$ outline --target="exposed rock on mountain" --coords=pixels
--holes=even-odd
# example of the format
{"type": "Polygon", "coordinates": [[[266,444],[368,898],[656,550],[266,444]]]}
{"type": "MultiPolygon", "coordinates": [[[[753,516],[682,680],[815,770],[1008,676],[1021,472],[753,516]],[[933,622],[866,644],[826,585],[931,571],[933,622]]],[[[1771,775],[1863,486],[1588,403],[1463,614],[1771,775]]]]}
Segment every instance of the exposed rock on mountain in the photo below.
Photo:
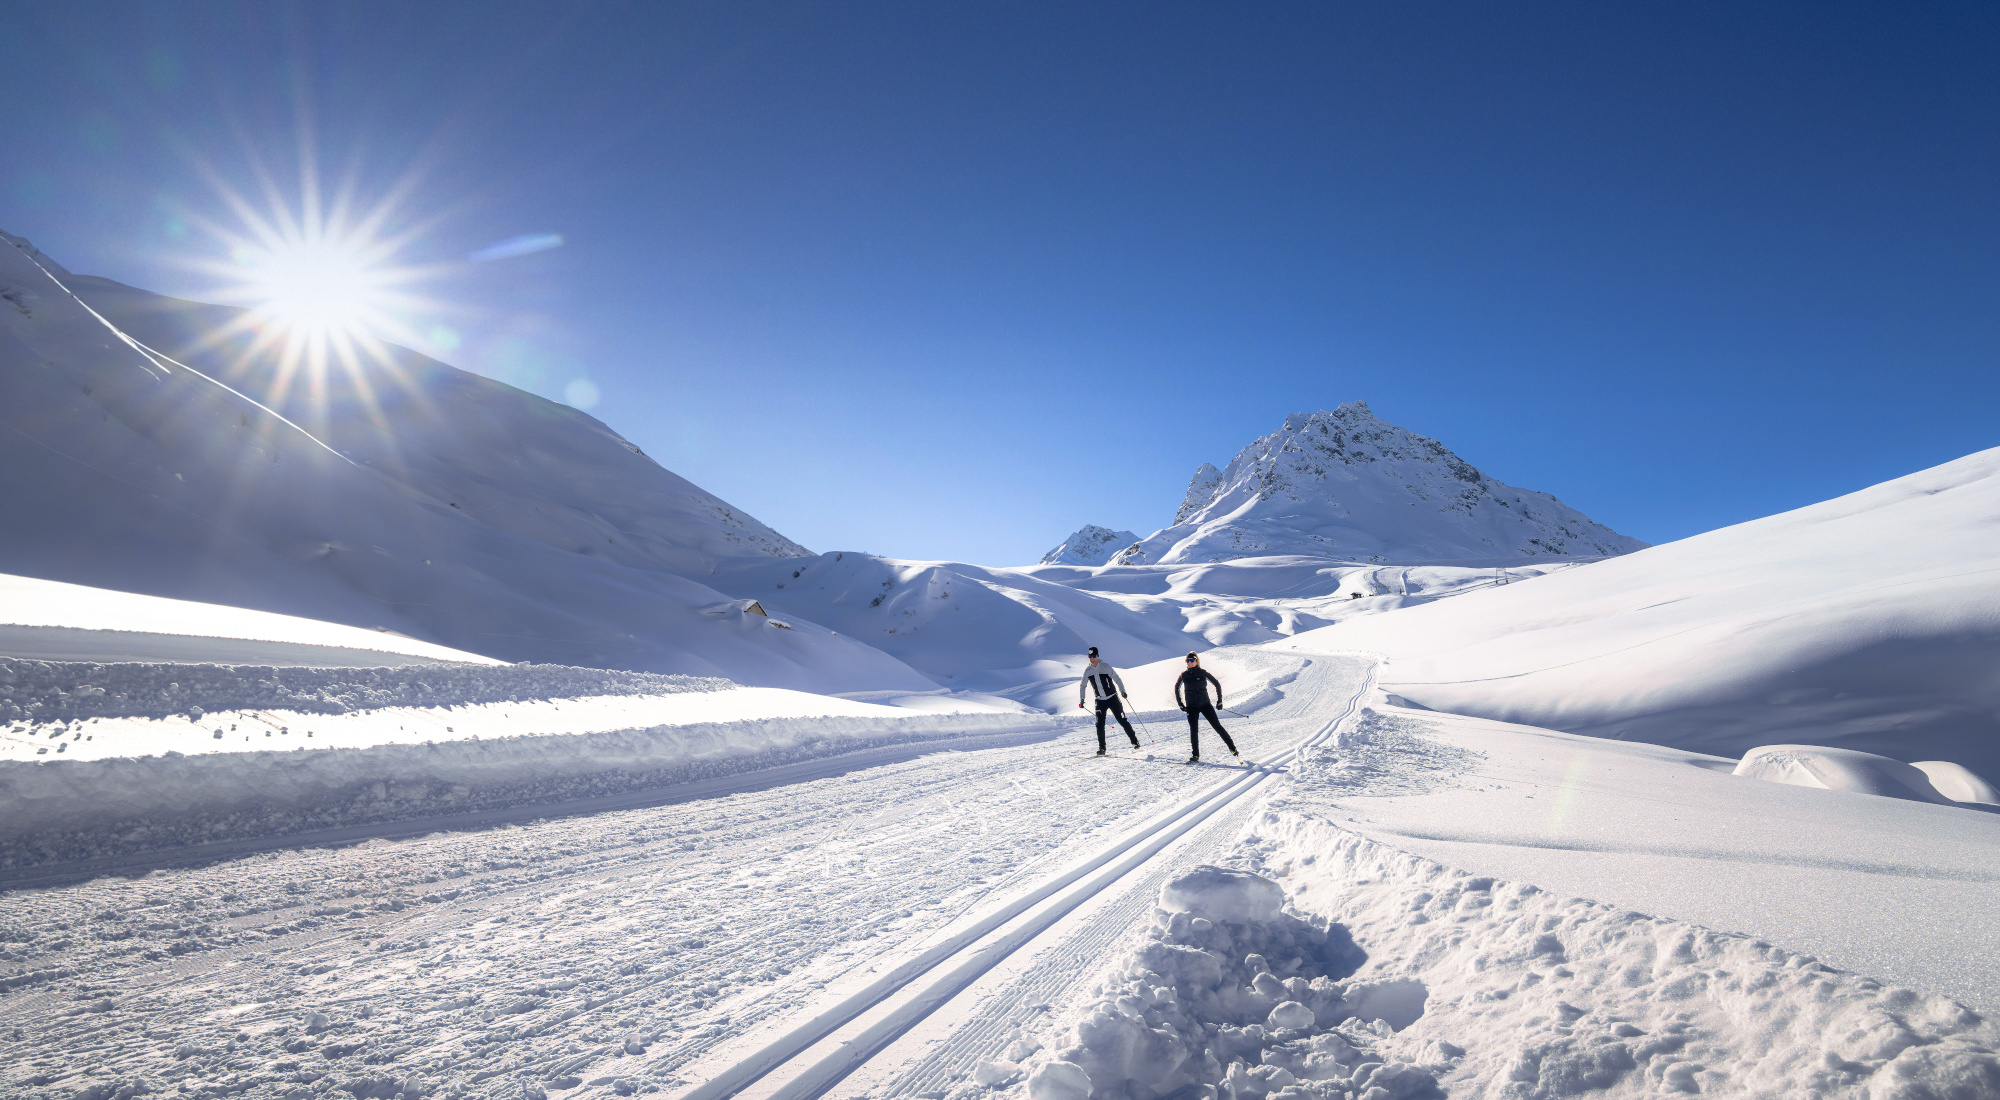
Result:
{"type": "Polygon", "coordinates": [[[1129,531],[1114,531],[1097,525],[1085,525],[1043,556],[1039,563],[1043,565],[1072,565],[1095,566],[1105,564],[1112,554],[1129,546],[1138,541],[1138,535],[1129,531]]]}

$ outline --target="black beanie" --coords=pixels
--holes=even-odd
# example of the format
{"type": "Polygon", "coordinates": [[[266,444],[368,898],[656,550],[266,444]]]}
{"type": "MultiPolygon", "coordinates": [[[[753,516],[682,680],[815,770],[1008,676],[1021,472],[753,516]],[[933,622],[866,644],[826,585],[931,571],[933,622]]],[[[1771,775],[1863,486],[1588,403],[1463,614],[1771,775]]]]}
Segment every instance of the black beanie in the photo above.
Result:
{"type": "Polygon", "coordinates": [[[1094,657],[1099,657],[1098,647],[1093,646],[1088,649],[1087,656],[1094,657]]]}

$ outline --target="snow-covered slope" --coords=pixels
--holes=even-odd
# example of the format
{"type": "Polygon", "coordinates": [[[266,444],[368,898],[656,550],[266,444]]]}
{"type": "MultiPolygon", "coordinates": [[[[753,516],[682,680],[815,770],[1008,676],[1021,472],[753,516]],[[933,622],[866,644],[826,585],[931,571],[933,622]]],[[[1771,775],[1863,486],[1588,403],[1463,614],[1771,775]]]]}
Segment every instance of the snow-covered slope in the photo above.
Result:
{"type": "Polygon", "coordinates": [[[1255,556],[1293,554],[1362,561],[1430,561],[1516,555],[1533,557],[1616,555],[1647,545],[1609,530],[1547,494],[1511,487],[1484,475],[1437,442],[1375,418],[1364,402],[1354,401],[1327,412],[1291,415],[1280,430],[1247,445],[1223,471],[1204,463],[1196,472],[1172,525],[1115,556],[1119,564],[1210,562],[1255,556]]]}
{"type": "Polygon", "coordinates": [[[1529,581],[1311,632],[1289,642],[1304,651],[1372,651],[1387,655],[1386,690],[1434,709],[1737,756],[1762,744],[1829,745],[1905,760],[1955,761],[1990,779],[2000,774],[2000,449],[1993,449],[1826,502],[1529,581]]]}
{"type": "Polygon", "coordinates": [[[125,662],[133,661],[370,667],[429,661],[500,664],[492,658],[387,633],[292,616],[0,574],[0,656],[58,661],[125,662]]]}
{"type": "Polygon", "coordinates": [[[872,645],[955,688],[1001,691],[1024,701],[1039,697],[1028,685],[1076,676],[1090,645],[1122,669],[1216,646],[1270,642],[1359,615],[1375,614],[1572,566],[1572,561],[1511,559],[1504,570],[1490,562],[1443,565],[1377,566],[1295,557],[1256,558],[1202,565],[991,568],[952,562],[907,561],[839,551],[803,559],[736,559],[720,564],[707,583],[780,614],[810,620],[872,645]]]}
{"type": "Polygon", "coordinates": [[[1085,525],[1041,558],[1040,564],[1049,564],[1095,566],[1105,564],[1112,554],[1138,541],[1138,536],[1131,531],[1115,531],[1096,525],[1085,525]]]}
{"type": "Polygon", "coordinates": [[[807,622],[787,623],[722,607],[725,595],[691,578],[732,552],[773,558],[802,550],[639,455],[606,427],[579,412],[398,350],[389,365],[289,375],[267,356],[233,357],[228,342],[208,350],[179,346],[230,314],[94,282],[98,304],[145,334],[210,365],[214,375],[176,360],[69,293],[62,271],[9,240],[0,256],[0,529],[0,571],[378,628],[497,658],[729,677],[742,683],[824,691],[934,687],[927,679],[888,655],[807,622]]]}

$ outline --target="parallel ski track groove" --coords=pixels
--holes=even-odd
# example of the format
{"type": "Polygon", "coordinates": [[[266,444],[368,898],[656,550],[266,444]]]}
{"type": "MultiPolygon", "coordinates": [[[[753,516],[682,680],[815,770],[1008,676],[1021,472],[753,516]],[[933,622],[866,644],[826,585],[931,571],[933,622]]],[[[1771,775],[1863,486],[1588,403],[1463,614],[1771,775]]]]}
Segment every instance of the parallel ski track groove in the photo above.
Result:
{"type": "Polygon", "coordinates": [[[683,1094],[678,1100],[725,1100],[791,1062],[848,1023],[934,971],[944,972],[890,1013],[780,1087],[769,1100],[814,1100],[1028,941],[1216,813],[1251,792],[1283,765],[1330,738],[1353,716],[1376,681],[1379,667],[1372,664],[1341,712],[1313,734],[1249,772],[1239,774],[1155,817],[1092,857],[1060,873],[981,920],[913,958],[683,1094]],[[1046,901],[1049,905],[1030,919],[996,937],[992,933],[1046,901]]]}

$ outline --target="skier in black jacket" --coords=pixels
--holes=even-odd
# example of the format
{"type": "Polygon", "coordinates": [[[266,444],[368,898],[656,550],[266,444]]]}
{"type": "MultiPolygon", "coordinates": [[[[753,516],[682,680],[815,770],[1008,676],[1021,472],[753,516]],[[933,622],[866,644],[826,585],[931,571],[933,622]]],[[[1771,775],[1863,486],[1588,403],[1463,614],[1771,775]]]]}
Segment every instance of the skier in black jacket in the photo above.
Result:
{"type": "Polygon", "coordinates": [[[1190,652],[1186,658],[1186,669],[1177,680],[1175,687],[1176,702],[1187,714],[1190,725],[1191,755],[1189,763],[1197,763],[1200,757],[1198,731],[1200,719],[1205,717],[1233,756],[1240,756],[1228,733],[1219,722],[1215,707],[1220,704],[1222,697],[1221,685],[1215,677],[1200,667],[1198,654],[1190,652]],[[1208,694],[1209,685],[1214,685],[1215,701],[1211,703],[1208,694]]]}
{"type": "Polygon", "coordinates": [[[1088,665],[1080,685],[1079,708],[1083,708],[1085,695],[1094,692],[1096,704],[1096,730],[1099,747],[1096,756],[1106,756],[1105,721],[1107,710],[1114,715],[1135,749],[1140,746],[1135,732],[1125,715],[1120,699],[1126,695],[1125,686],[1115,670],[1107,663],[1101,661],[1096,646],[1088,649],[1088,665]]]}

